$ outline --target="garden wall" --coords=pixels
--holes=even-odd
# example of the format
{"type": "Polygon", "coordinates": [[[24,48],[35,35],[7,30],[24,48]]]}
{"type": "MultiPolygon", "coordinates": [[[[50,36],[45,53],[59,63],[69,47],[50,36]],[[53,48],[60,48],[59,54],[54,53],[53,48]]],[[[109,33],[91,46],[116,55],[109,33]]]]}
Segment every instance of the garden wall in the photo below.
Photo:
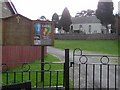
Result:
{"type": "Polygon", "coordinates": [[[118,39],[118,35],[116,34],[55,34],[54,37],[55,39],[64,40],[117,40],[118,39]]]}

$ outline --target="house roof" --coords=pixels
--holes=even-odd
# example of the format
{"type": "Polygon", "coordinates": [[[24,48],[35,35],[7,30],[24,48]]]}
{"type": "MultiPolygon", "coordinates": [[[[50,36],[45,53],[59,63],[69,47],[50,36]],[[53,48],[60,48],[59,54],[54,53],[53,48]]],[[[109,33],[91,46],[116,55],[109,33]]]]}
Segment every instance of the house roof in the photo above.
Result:
{"type": "Polygon", "coordinates": [[[31,21],[32,20],[20,14],[15,14],[13,15],[8,17],[2,18],[4,20],[9,19],[13,17],[19,16],[27,19],[31,21]]]}
{"type": "Polygon", "coordinates": [[[112,2],[112,0],[99,0],[99,2],[112,2]]]}
{"type": "Polygon", "coordinates": [[[3,1],[7,6],[9,9],[13,14],[17,14],[18,13],[14,5],[11,0],[3,0],[3,1]]]}
{"type": "Polygon", "coordinates": [[[72,23],[74,24],[78,24],[83,23],[81,24],[90,23],[100,23],[100,20],[95,16],[91,16],[85,17],[87,16],[84,16],[80,17],[72,17],[72,23]]]}

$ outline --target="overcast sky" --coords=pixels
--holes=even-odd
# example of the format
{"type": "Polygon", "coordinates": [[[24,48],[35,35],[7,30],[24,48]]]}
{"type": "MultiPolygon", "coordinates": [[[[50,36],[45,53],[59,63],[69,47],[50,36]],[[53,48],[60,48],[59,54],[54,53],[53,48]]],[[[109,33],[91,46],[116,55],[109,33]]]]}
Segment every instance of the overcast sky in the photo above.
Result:
{"type": "MultiPolygon", "coordinates": [[[[65,7],[67,7],[72,17],[74,17],[76,13],[82,11],[80,10],[85,10],[90,9],[95,10],[97,9],[97,5],[99,0],[11,0],[14,4],[18,12],[19,13],[33,20],[35,20],[39,18],[40,16],[44,16],[48,19],[51,20],[52,16],[55,12],[59,15],[61,15],[65,7]]],[[[117,13],[118,11],[118,3],[120,0],[112,0],[114,4],[114,13],[117,13]]]]}

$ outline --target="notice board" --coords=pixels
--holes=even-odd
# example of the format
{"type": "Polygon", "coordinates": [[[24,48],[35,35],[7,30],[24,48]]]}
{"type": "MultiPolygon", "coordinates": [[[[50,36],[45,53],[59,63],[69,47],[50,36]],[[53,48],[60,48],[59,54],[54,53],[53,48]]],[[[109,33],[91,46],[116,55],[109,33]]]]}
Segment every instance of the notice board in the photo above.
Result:
{"type": "Polygon", "coordinates": [[[32,28],[33,26],[33,31],[34,41],[34,45],[47,46],[53,46],[54,42],[54,28],[55,30],[53,22],[49,21],[45,21],[35,20],[37,21],[33,21],[32,28]]]}

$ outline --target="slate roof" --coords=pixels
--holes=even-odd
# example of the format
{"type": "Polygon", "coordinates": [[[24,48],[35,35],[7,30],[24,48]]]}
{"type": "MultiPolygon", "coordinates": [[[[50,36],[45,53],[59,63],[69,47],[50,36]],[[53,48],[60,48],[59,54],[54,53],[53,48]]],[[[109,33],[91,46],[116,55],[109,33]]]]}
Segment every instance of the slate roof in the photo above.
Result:
{"type": "Polygon", "coordinates": [[[10,11],[14,14],[17,14],[18,13],[14,5],[11,0],[5,0],[5,2],[4,2],[8,7],[10,11]]]}
{"type": "Polygon", "coordinates": [[[85,17],[87,16],[84,16],[80,17],[72,17],[72,23],[74,24],[78,24],[83,23],[81,24],[88,23],[100,23],[100,20],[95,16],[91,16],[85,17]]]}

